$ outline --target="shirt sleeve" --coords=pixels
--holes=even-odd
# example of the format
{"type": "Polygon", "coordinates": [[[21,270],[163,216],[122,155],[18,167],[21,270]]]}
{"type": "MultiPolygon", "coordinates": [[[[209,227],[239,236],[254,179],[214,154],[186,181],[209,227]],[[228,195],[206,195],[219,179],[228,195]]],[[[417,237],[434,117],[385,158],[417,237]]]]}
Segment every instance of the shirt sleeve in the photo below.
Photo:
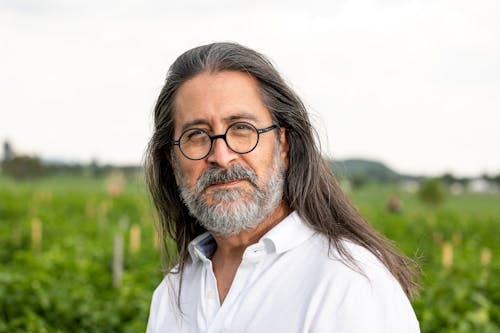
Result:
{"type": "Polygon", "coordinates": [[[162,323],[165,319],[165,313],[169,313],[168,310],[168,301],[169,297],[167,296],[168,284],[168,276],[166,276],[154,291],[152,298],[147,326],[146,333],[156,333],[161,331],[161,327],[162,323]]]}
{"type": "Polygon", "coordinates": [[[159,306],[158,307],[159,299],[158,301],[159,296],[159,292],[157,288],[153,294],[150,309],[148,321],[147,326],[146,333],[154,333],[158,331],[156,329],[157,325],[157,314],[159,306]]]}
{"type": "Polygon", "coordinates": [[[388,274],[379,275],[374,278],[359,275],[351,275],[349,280],[342,287],[342,292],[332,297],[324,294],[325,300],[324,305],[320,311],[314,325],[313,332],[326,332],[349,333],[363,332],[380,333],[420,333],[419,325],[410,303],[399,284],[393,277],[388,274]]]}

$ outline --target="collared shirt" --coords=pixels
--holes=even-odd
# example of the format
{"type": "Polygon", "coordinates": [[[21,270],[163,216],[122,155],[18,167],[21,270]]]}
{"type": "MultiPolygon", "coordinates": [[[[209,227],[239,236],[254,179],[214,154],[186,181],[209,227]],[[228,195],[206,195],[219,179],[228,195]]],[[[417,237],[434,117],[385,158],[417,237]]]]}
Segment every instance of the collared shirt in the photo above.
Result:
{"type": "Polygon", "coordinates": [[[147,333],[172,332],[237,332],[288,332],[353,332],[394,333],[419,332],[419,325],[410,303],[399,284],[382,263],[366,249],[350,242],[343,243],[355,260],[359,268],[346,264],[335,250],[330,248],[326,237],[312,230],[294,211],[263,236],[258,243],[251,245],[246,249],[229,291],[222,305],[219,301],[217,286],[210,259],[216,248],[215,240],[207,233],[198,236],[189,245],[190,259],[186,264],[180,298],[180,311],[178,305],[179,274],[169,273],[154,292],[147,329],[147,333]]]}

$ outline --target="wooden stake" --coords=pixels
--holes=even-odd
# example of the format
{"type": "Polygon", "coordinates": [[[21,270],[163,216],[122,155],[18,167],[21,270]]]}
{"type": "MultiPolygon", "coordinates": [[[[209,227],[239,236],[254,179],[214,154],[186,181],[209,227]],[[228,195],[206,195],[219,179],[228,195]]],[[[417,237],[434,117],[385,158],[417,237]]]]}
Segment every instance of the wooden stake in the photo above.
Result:
{"type": "Polygon", "coordinates": [[[42,222],[36,217],[31,220],[31,242],[32,250],[36,252],[40,252],[41,248],[42,240],[42,222]]]}
{"type": "Polygon", "coordinates": [[[131,226],[130,232],[129,243],[130,251],[133,255],[139,251],[141,244],[141,230],[139,225],[135,224],[131,226]]]}
{"type": "Polygon", "coordinates": [[[482,266],[487,266],[490,264],[491,260],[491,250],[488,248],[483,248],[481,252],[480,259],[482,266]]]}
{"type": "Polygon", "coordinates": [[[123,266],[123,258],[124,260],[123,251],[123,238],[121,234],[117,234],[114,236],[113,253],[113,287],[118,288],[122,285],[123,266]]]}
{"type": "Polygon", "coordinates": [[[451,267],[453,262],[453,247],[451,243],[447,242],[445,242],[442,246],[442,266],[447,269],[451,267]]]}

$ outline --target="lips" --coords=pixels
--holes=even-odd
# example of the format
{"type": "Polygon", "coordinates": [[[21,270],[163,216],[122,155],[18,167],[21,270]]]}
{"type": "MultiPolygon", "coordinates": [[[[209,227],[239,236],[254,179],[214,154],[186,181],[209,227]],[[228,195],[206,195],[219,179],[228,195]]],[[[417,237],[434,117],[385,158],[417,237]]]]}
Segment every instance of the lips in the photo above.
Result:
{"type": "Polygon", "coordinates": [[[248,179],[241,178],[241,179],[226,180],[222,181],[214,182],[208,185],[210,186],[207,187],[214,186],[227,186],[234,185],[240,182],[248,179]]]}

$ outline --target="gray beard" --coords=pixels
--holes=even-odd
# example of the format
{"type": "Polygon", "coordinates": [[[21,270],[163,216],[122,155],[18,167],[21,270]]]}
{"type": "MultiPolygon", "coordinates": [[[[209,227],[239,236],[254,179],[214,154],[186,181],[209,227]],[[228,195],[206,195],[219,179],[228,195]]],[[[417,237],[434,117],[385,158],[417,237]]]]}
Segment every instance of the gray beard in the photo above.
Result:
{"type": "Polygon", "coordinates": [[[174,168],[177,178],[180,182],[179,187],[181,198],[187,207],[191,215],[196,218],[203,227],[214,234],[224,236],[236,235],[242,231],[255,228],[276,209],[282,200],[284,183],[284,172],[279,158],[280,154],[275,153],[275,161],[267,182],[261,189],[258,187],[256,174],[252,169],[236,165],[226,169],[214,167],[207,170],[196,183],[194,191],[189,190],[184,179],[181,174],[177,159],[173,158],[174,168]],[[252,190],[234,189],[225,189],[211,190],[214,203],[210,204],[206,201],[204,194],[205,189],[212,184],[239,179],[247,180],[252,186],[252,190]]]}

